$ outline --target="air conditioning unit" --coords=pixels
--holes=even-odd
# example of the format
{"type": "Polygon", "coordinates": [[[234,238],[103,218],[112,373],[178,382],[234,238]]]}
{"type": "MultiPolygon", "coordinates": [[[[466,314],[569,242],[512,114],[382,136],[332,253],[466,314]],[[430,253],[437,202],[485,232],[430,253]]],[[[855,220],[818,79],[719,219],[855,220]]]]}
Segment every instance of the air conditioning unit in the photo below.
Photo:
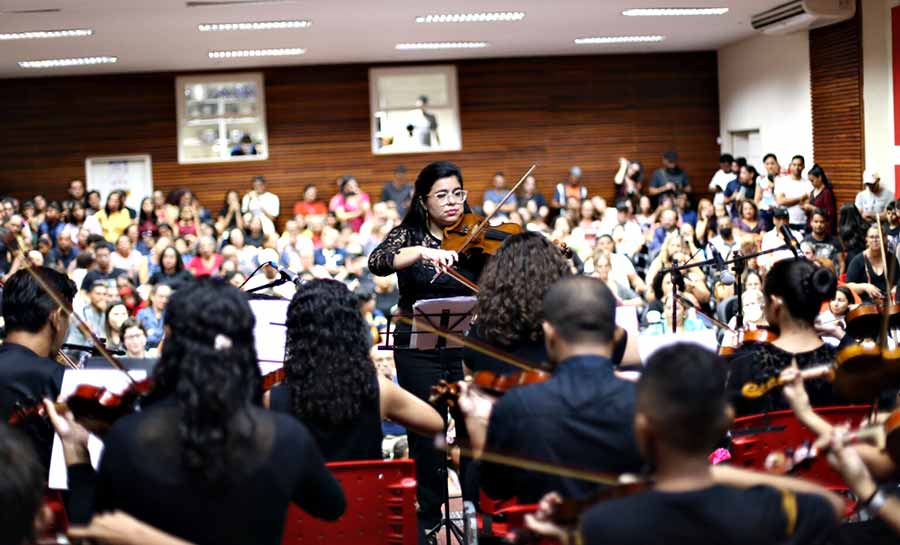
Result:
{"type": "Polygon", "coordinates": [[[798,31],[812,29],[840,22],[851,18],[855,15],[856,7],[856,0],[794,0],[759,13],[752,16],[751,21],[753,29],[769,34],[785,34],[798,31]]]}

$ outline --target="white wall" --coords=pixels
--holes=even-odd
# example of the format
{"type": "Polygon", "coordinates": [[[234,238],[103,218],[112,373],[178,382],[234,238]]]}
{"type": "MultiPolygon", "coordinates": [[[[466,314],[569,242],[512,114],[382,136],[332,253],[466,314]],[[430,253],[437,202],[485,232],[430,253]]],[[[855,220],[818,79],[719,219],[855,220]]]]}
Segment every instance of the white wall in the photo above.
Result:
{"type": "Polygon", "coordinates": [[[895,154],[894,140],[891,38],[891,8],[899,3],[895,0],[862,0],[863,49],[863,82],[865,149],[865,168],[877,170],[888,187],[894,188],[894,164],[900,164],[900,157],[895,154]]]}
{"type": "Polygon", "coordinates": [[[718,51],[720,127],[720,135],[723,152],[732,152],[730,131],[759,130],[764,154],[770,152],[777,154],[782,167],[786,167],[791,157],[796,154],[804,155],[808,165],[812,165],[812,115],[811,108],[808,31],[785,35],[759,35],[725,47],[718,51]]]}

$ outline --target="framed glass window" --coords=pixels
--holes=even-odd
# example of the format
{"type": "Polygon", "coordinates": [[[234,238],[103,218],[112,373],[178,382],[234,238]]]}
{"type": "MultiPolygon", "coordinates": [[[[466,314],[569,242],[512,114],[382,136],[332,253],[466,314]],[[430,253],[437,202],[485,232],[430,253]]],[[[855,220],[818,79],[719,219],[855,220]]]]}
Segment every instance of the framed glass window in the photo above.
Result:
{"type": "Polygon", "coordinates": [[[268,159],[268,153],[263,75],[258,72],[196,76],[176,77],[176,102],[178,129],[178,159],[180,164],[193,163],[262,160],[268,159]]]}
{"type": "Polygon", "coordinates": [[[372,143],[372,151],[376,154],[415,153],[441,151],[458,151],[462,149],[461,142],[456,68],[452,65],[437,65],[395,68],[372,68],[369,72],[372,143]]]}

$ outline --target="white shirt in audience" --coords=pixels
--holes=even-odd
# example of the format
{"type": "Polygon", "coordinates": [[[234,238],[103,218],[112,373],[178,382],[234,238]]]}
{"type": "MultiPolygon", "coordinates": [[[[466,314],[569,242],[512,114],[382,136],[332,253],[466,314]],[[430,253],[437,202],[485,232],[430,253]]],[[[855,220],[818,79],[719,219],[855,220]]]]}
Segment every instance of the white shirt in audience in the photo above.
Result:
{"type": "MultiPolygon", "coordinates": [[[[801,178],[801,180],[795,180],[788,176],[784,176],[775,179],[775,195],[782,195],[789,199],[794,199],[805,195],[809,195],[813,189],[811,182],[806,178],[801,178]]],[[[806,224],[807,216],[800,203],[788,207],[789,219],[789,223],[792,225],[806,224]]]]}

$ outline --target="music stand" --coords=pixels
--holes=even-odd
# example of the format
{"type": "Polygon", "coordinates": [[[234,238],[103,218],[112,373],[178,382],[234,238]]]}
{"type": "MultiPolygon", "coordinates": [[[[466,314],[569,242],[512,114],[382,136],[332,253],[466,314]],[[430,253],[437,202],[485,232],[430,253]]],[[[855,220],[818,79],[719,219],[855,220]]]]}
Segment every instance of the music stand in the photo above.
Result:
{"type": "MultiPolygon", "coordinates": [[[[390,345],[392,334],[396,343],[396,330],[387,332],[384,346],[378,348],[385,350],[434,350],[443,351],[447,349],[461,348],[462,346],[434,333],[434,329],[463,336],[468,329],[472,319],[472,313],[476,300],[475,296],[465,296],[423,300],[416,303],[413,308],[413,321],[407,346],[390,345]]],[[[443,528],[446,532],[446,544],[451,544],[451,533],[459,543],[467,544],[465,532],[456,524],[451,516],[449,486],[448,480],[449,472],[447,456],[443,456],[440,471],[443,482],[442,494],[443,512],[440,522],[426,532],[426,540],[438,535],[443,528]]],[[[449,415],[443,415],[445,424],[444,438],[448,432],[449,415]]],[[[445,373],[444,380],[449,378],[445,373]]]]}

